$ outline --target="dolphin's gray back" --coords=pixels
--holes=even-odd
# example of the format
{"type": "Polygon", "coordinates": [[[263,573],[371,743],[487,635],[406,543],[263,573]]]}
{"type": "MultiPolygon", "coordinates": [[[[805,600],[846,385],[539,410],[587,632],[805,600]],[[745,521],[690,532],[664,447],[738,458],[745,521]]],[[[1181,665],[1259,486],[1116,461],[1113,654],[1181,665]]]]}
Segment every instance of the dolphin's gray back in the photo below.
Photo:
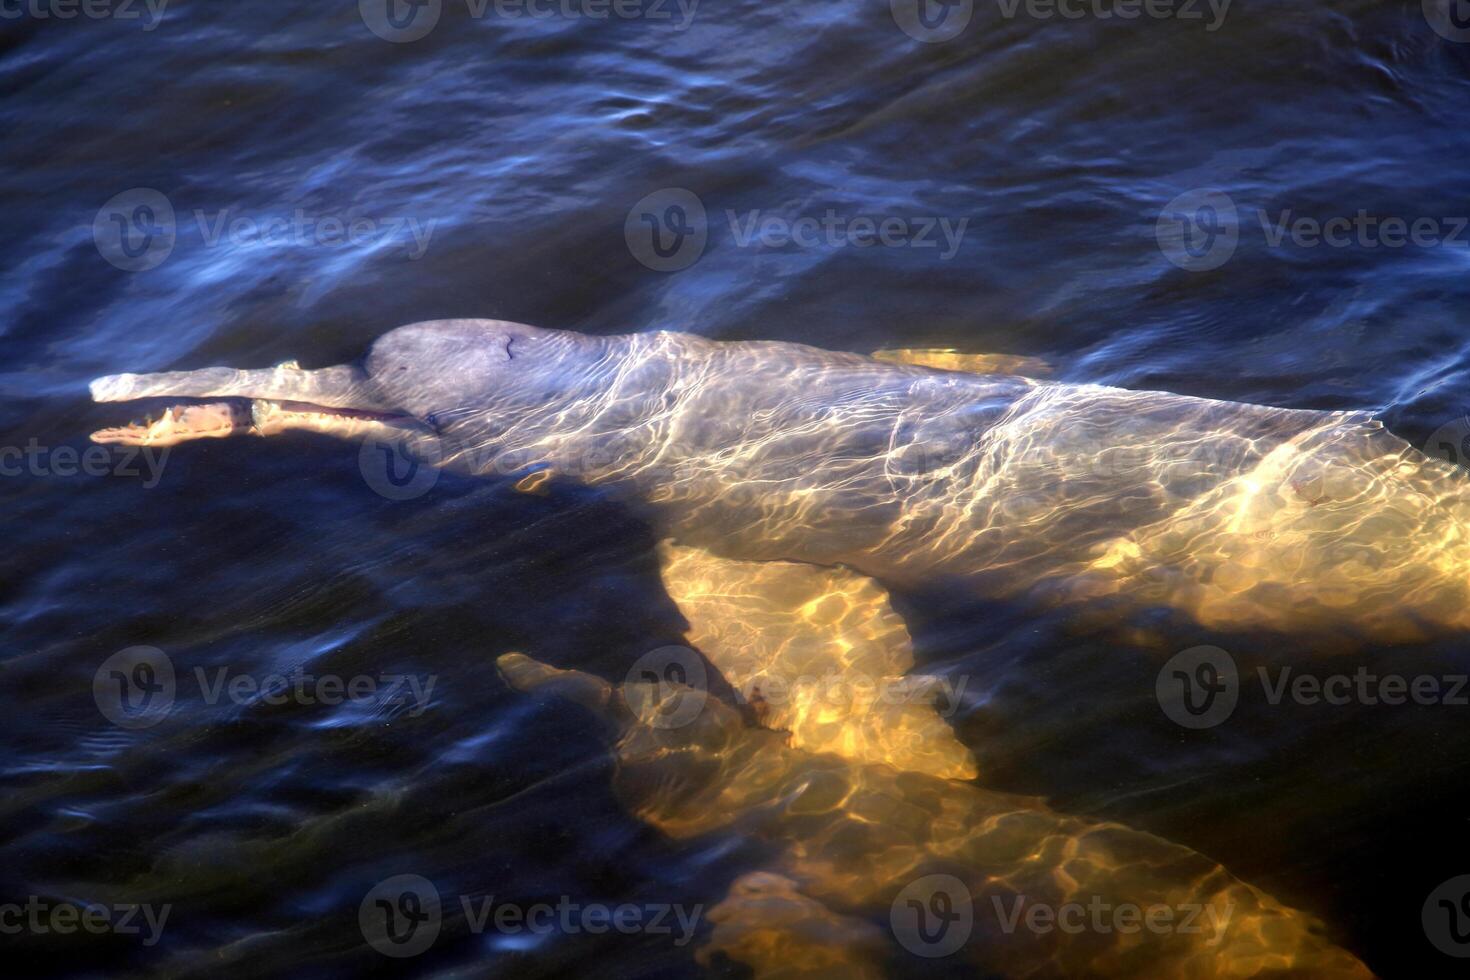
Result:
{"type": "Polygon", "coordinates": [[[500,467],[543,462],[593,483],[622,487],[653,506],[666,531],[733,557],[842,562],[895,580],[942,572],[1020,576],[1029,567],[1079,560],[1122,531],[1160,521],[1225,481],[1250,471],[1280,446],[1324,426],[1347,425],[1372,433],[1362,418],[1215,401],[1177,395],[936,370],[779,342],[717,342],[682,333],[649,333],[611,339],[599,385],[501,436],[500,467]]]}

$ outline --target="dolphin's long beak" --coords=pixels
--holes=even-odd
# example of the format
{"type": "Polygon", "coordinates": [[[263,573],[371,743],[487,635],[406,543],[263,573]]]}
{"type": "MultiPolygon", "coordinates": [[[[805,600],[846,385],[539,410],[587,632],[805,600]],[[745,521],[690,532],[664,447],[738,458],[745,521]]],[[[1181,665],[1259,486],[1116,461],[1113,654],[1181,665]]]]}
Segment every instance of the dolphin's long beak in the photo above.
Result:
{"type": "Polygon", "coordinates": [[[270,435],[296,427],[350,438],[392,428],[404,419],[378,397],[365,371],[348,364],[308,371],[291,362],[270,369],[252,370],[216,367],[193,371],[110,375],[91,382],[91,397],[100,403],[148,398],[229,399],[225,401],[183,404],[170,407],[158,418],[119,427],[103,429],[91,435],[94,442],[136,445],[166,446],[193,439],[222,437],[239,434],[270,435]]]}
{"type": "Polygon", "coordinates": [[[229,397],[300,402],[326,407],[388,412],[390,408],[380,403],[365,372],[356,366],[342,365],[316,370],[304,370],[291,361],[273,368],[254,370],[214,367],[191,371],[110,375],[91,381],[90,389],[93,399],[99,402],[123,401],[155,397],[222,398],[229,397]]]}

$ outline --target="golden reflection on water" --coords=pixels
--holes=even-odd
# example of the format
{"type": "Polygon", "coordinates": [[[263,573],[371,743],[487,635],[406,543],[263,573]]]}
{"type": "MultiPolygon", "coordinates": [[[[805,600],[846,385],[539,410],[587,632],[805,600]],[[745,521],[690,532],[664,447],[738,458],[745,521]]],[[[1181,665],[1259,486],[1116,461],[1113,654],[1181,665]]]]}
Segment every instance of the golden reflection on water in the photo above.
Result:
{"type": "Polygon", "coordinates": [[[615,790],[632,813],[675,839],[722,831],[765,841],[777,850],[769,868],[742,877],[709,915],[715,927],[698,957],[708,965],[717,952],[751,967],[759,977],[877,976],[896,948],[883,927],[894,900],[911,881],[934,872],[957,876],[972,897],[973,933],[955,954],[979,968],[1011,976],[1250,977],[1279,971],[1305,977],[1369,977],[1362,963],[1324,938],[1316,920],[1275,900],[1196,852],[1140,831],[1055,813],[1038,800],[990,791],[969,783],[796,747],[784,733],[746,726],[736,709],[689,687],[631,682],[620,689],[582,672],[557,670],[518,654],[506,654],[497,663],[512,688],[570,696],[610,723],[616,737],[615,790]],[[1004,925],[1017,900],[1028,904],[1199,907],[1197,931],[1035,930],[1004,925]],[[700,709],[686,725],[663,727],[661,718],[684,715],[684,699],[699,698],[700,709]]]}

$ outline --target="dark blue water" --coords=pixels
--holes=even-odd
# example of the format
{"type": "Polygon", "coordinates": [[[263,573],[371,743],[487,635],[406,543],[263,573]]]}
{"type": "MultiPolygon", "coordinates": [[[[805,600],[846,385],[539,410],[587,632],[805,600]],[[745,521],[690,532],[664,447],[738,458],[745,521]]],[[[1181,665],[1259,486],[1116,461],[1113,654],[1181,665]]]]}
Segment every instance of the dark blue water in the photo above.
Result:
{"type": "MultiPolygon", "coordinates": [[[[159,942],[117,932],[7,935],[6,973],[345,976],[374,971],[471,975],[697,976],[694,948],[657,935],[476,933],[451,918],[432,949],[410,960],[388,960],[363,943],[357,907],[374,883],[401,872],[428,876],[443,894],[535,901],[715,903],[765,856],[737,834],[673,841],[632,817],[611,793],[608,748],[584,713],[508,692],[492,665],[508,649],[619,680],[639,653],[681,640],[683,624],[659,582],[651,532],[612,501],[574,486],[526,497],[500,481],[444,477],[423,497],[392,502],[364,482],[354,448],[319,437],[194,442],[168,455],[159,474],[116,453],[77,473],[88,431],[120,418],[88,401],[85,382],[112,371],[348,361],[392,326],[438,317],[492,317],[596,333],[677,328],[720,339],[772,338],[849,351],[933,346],[1044,357],[1062,378],[1299,408],[1372,410],[1417,446],[1469,408],[1470,45],[1441,36],[1418,3],[1238,1],[1217,19],[1010,16],[984,1],[955,38],[928,44],[906,35],[886,2],[707,2],[661,17],[511,16],[446,0],[426,37],[393,43],[374,35],[354,3],[171,1],[161,15],[55,18],[44,5],[0,18],[1,235],[0,442],[6,449],[0,721],[0,901],[171,905],[159,942]],[[434,677],[426,710],[389,698],[332,705],[204,698],[192,678],[239,672],[434,677]],[[92,679],[109,655],[139,644],[164,650],[180,672],[178,703],[159,725],[124,730],[99,712],[92,679]],[[746,229],[831,213],[844,230],[763,244],[746,229]],[[660,260],[634,205],[647,204],[668,251],[695,232],[688,249],[660,260]],[[672,188],[690,191],[705,214],[667,212],[672,188]],[[1352,218],[1330,242],[1290,227],[1352,218]],[[885,244],[854,221],[901,219],[885,244]],[[1420,229],[1416,242],[1384,230],[1386,218],[1420,229]]],[[[1438,883],[1469,870],[1470,707],[1245,707],[1236,723],[1207,733],[1179,730],[1151,702],[1157,658],[1103,625],[1016,609],[903,597],[922,663],[961,668],[988,692],[959,722],[989,788],[1046,796],[1058,810],[1125,822],[1195,848],[1281,900],[1322,917],[1332,937],[1385,976],[1453,975],[1460,965],[1428,944],[1419,910],[1438,883]]],[[[1462,636],[1417,647],[1360,651],[1353,662],[1405,672],[1470,670],[1462,636]]],[[[1165,639],[1173,650],[1208,641],[1273,664],[1312,656],[1286,639],[1193,633],[1165,639]]],[[[892,973],[924,976],[934,965],[898,952],[892,973]]]]}

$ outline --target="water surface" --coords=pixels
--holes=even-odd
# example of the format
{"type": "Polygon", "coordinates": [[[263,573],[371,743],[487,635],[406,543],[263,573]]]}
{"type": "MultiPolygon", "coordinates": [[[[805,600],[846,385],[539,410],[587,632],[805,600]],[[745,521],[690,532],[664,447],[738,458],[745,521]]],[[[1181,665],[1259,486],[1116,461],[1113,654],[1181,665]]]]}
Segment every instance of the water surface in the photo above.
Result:
{"type": "MultiPolygon", "coordinates": [[[[1470,232],[1455,230],[1469,176],[1470,47],[1437,34],[1417,3],[1240,1],[1215,20],[1038,18],[980,2],[962,33],[939,44],[910,38],[885,3],[701,3],[690,19],[505,16],[445,0],[432,32],[404,44],[376,37],[353,3],[171,3],[160,19],[16,17],[0,22],[4,278],[0,280],[0,444],[34,452],[0,481],[11,545],[3,555],[3,897],[173,905],[157,945],[122,936],[20,936],[18,973],[351,974],[383,969],[487,975],[693,976],[695,947],[656,936],[475,934],[451,924],[429,952],[398,965],[363,944],[357,906],[375,882],[407,871],[431,878],[443,894],[535,901],[714,903],[770,855],[733,833],[674,841],[631,815],[611,793],[608,749],[585,712],[508,691],[492,665],[508,649],[619,681],[640,653],[683,640],[683,621],[659,582],[652,532],[611,499],[561,484],[542,497],[447,475],[414,500],[388,500],[363,479],[354,448],[317,437],[193,443],[168,456],[160,474],[69,475],[65,454],[118,412],[89,404],[84,382],[111,371],[346,361],[397,324],[442,317],[493,317],[595,333],[677,328],[717,339],[787,339],[843,351],[935,346],[1045,358],[1059,378],[1298,408],[1371,410],[1416,446],[1466,413],[1470,232]],[[194,678],[236,672],[435,677],[427,705],[209,700],[194,678]],[[159,725],[128,731],[99,713],[91,685],[105,658],[140,643],[164,650],[180,672],[178,702],[159,725]],[[1159,216],[1226,198],[1238,214],[1238,244],[1214,269],[1159,242],[1159,216]],[[809,244],[761,244],[748,229],[833,213],[850,233],[857,218],[933,225],[932,247],[819,236],[809,244]],[[1434,242],[1396,246],[1351,234],[1340,246],[1275,235],[1280,224],[1359,214],[1434,222],[1434,242]],[[703,250],[653,262],[635,205],[664,216],[673,189],[689,192],[705,211],[703,250]],[[108,235],[113,213],[132,220],[144,191],[160,193],[174,213],[172,244],[130,259],[108,235]]],[[[1152,697],[1160,653],[1213,642],[1251,665],[1301,664],[1327,655],[1290,638],[1190,631],[1135,645],[1113,625],[995,604],[899,595],[925,669],[966,673],[981,692],[957,721],[987,789],[1045,796],[1057,811],[1126,823],[1196,849],[1286,903],[1322,917],[1334,938],[1384,976],[1450,975],[1419,923],[1429,891],[1470,867],[1464,844],[1467,707],[1278,705],[1247,698],[1228,726],[1189,732],[1169,722],[1152,697]]],[[[1421,646],[1360,650],[1349,663],[1409,675],[1470,670],[1458,636],[1421,646]]],[[[931,976],[935,965],[894,949],[892,973],[931,976]]]]}

